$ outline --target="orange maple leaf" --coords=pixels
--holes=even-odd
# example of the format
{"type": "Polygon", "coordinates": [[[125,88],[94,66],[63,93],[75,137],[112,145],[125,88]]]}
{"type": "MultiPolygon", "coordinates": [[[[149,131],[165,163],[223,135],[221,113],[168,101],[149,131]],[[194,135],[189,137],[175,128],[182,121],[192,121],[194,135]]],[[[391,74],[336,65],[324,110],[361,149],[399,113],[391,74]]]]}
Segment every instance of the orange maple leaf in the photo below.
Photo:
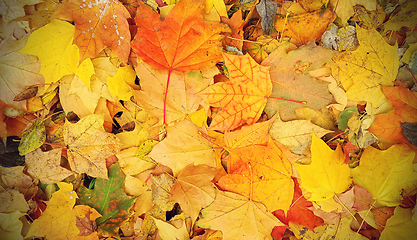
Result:
{"type": "Polygon", "coordinates": [[[291,165],[282,152],[275,144],[271,138],[267,146],[259,145],[252,145],[247,147],[235,149],[228,149],[230,154],[228,162],[228,170],[229,174],[224,176],[219,180],[218,184],[221,189],[234,192],[250,198],[256,201],[261,201],[271,212],[282,208],[285,212],[288,210],[292,200],[294,188],[294,181],[291,179],[292,171],[291,165]]]}
{"type": "Polygon", "coordinates": [[[209,105],[223,108],[214,117],[210,127],[214,130],[232,130],[246,123],[249,125],[253,124],[259,119],[266,104],[267,98],[272,93],[272,85],[269,73],[269,67],[259,66],[249,55],[239,56],[228,54],[224,54],[225,63],[230,75],[230,82],[221,82],[210,86],[201,92],[200,96],[204,98],[209,105]]]}
{"type": "MultiPolygon", "coordinates": [[[[165,97],[167,95],[171,73],[173,71],[180,71],[185,72],[214,66],[216,62],[222,60],[221,51],[221,32],[226,32],[230,31],[226,25],[216,22],[209,22],[204,20],[202,13],[202,0],[181,0],[175,6],[168,15],[162,22],[160,16],[156,13],[148,6],[142,3],[139,4],[135,20],[138,27],[136,35],[132,44],[133,49],[141,59],[154,68],[164,69],[168,70],[168,76],[165,97]]],[[[166,99],[164,105],[164,114],[166,111],[166,99]]],[[[164,115],[164,124],[166,123],[165,114],[164,115]]]]}
{"type": "Polygon", "coordinates": [[[130,14],[122,4],[116,0],[65,0],[58,7],[52,18],[57,18],[71,21],[75,21],[74,43],[79,47],[80,53],[80,62],[87,58],[94,58],[102,50],[108,45],[121,61],[126,62],[130,53],[130,42],[131,38],[127,18],[130,18],[130,14]]]}
{"type": "Polygon", "coordinates": [[[380,141],[388,143],[398,143],[400,142],[410,144],[410,143],[402,134],[401,122],[409,122],[413,123],[417,122],[417,93],[413,92],[406,88],[402,87],[382,87],[383,92],[395,110],[385,114],[380,114],[376,115],[376,119],[372,125],[368,130],[375,134],[380,141]]]}

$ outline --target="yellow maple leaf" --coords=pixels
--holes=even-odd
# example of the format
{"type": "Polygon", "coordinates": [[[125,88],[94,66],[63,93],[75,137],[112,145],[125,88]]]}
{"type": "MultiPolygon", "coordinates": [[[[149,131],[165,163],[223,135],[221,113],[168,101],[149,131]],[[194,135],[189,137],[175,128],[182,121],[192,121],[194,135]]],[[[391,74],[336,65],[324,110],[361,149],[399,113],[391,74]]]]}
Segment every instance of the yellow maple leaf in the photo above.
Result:
{"type": "Polygon", "coordinates": [[[19,211],[14,211],[14,212],[6,214],[7,213],[0,213],[0,235],[2,239],[15,240],[19,240],[23,239],[21,232],[23,227],[23,223],[18,219],[26,214],[19,211]]]}
{"type": "Polygon", "coordinates": [[[386,222],[385,228],[381,233],[380,240],[398,239],[415,239],[417,235],[416,223],[413,219],[413,212],[411,208],[404,208],[397,206],[394,211],[394,215],[389,218],[386,222]]]}
{"type": "Polygon", "coordinates": [[[373,199],[377,204],[390,207],[399,205],[403,197],[406,196],[414,190],[417,186],[417,173],[413,171],[413,161],[415,154],[415,152],[405,145],[395,145],[386,150],[381,151],[371,147],[366,148],[361,157],[359,166],[350,170],[355,183],[369,191],[373,199]]]}
{"type": "Polygon", "coordinates": [[[348,51],[341,53],[333,58],[328,64],[332,69],[332,73],[336,80],[343,85],[349,100],[360,101],[369,101],[374,109],[378,109],[379,113],[389,110],[391,107],[388,101],[385,97],[380,86],[392,86],[397,74],[399,66],[398,51],[397,53],[398,45],[392,46],[388,45],[381,35],[375,29],[367,30],[356,26],[357,36],[360,46],[354,51],[348,51]]]}
{"type": "Polygon", "coordinates": [[[72,170],[79,173],[86,173],[93,177],[108,179],[106,164],[106,158],[116,154],[120,151],[122,144],[118,138],[112,134],[105,132],[103,125],[104,121],[102,116],[93,114],[79,120],[76,124],[72,124],[66,121],[64,125],[64,133],[63,133],[65,145],[67,146],[68,161],[72,170]]]}
{"type": "Polygon", "coordinates": [[[152,218],[155,222],[156,225],[159,230],[159,234],[163,240],[186,240],[190,239],[189,235],[187,230],[185,221],[183,219],[182,225],[179,229],[167,222],[160,220],[156,218],[152,217],[152,218]]]}
{"type": "Polygon", "coordinates": [[[354,11],[354,6],[358,4],[363,6],[369,11],[377,10],[376,9],[376,4],[377,6],[376,0],[365,0],[367,1],[359,0],[330,0],[331,6],[335,7],[335,11],[340,19],[341,19],[342,24],[345,24],[349,18],[353,16],[355,12],[354,11]]]}
{"type": "Polygon", "coordinates": [[[48,203],[46,209],[39,218],[34,221],[30,227],[28,233],[25,238],[38,237],[44,237],[47,239],[54,239],[58,240],[65,239],[76,239],[80,231],[79,230],[76,225],[76,216],[72,210],[77,198],[77,194],[73,190],[72,184],[71,184],[61,182],[57,184],[60,189],[56,192],[52,194],[52,197],[48,203]]]}
{"type": "Polygon", "coordinates": [[[311,192],[311,197],[307,200],[312,201],[322,201],[333,197],[337,193],[341,193],[348,189],[351,185],[350,170],[348,165],[344,163],[345,157],[339,145],[334,151],[313,133],[311,148],[312,160],[311,165],[303,165],[295,163],[294,165],[300,176],[301,182],[300,186],[310,192],[311,192]]]}
{"type": "Polygon", "coordinates": [[[75,29],[73,25],[65,21],[52,19],[50,23],[41,28],[38,29],[31,34],[24,48],[22,48],[19,52],[37,56],[41,62],[41,68],[40,72],[45,78],[45,83],[52,83],[57,81],[62,77],[69,74],[73,74],[77,68],[77,66],[79,59],[79,54],[78,47],[72,43],[75,29]]]}
{"type": "Polygon", "coordinates": [[[215,201],[201,212],[203,216],[197,223],[197,226],[204,228],[209,228],[215,230],[221,230],[223,234],[223,239],[228,240],[232,239],[249,240],[273,239],[271,235],[272,229],[276,226],[282,226],[284,225],[261,204],[248,199],[240,195],[234,193],[228,192],[217,191],[215,201]]]}
{"type": "Polygon", "coordinates": [[[115,76],[111,76],[107,75],[107,84],[109,88],[110,93],[115,96],[116,96],[121,100],[125,101],[129,101],[132,94],[129,87],[126,83],[131,83],[135,81],[136,75],[131,65],[129,65],[125,67],[119,67],[115,76]]]}

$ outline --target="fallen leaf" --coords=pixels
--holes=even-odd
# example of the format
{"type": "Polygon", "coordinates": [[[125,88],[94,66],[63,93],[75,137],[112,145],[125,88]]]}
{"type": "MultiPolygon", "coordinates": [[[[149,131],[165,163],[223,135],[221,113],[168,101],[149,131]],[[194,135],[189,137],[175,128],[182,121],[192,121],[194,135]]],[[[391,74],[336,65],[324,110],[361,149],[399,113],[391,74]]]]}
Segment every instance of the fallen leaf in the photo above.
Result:
{"type": "Polygon", "coordinates": [[[11,213],[15,211],[19,211],[23,213],[28,212],[29,208],[28,204],[25,199],[25,196],[17,190],[13,189],[8,189],[6,190],[2,188],[4,187],[0,187],[0,192],[1,190],[0,196],[0,200],[2,203],[0,210],[1,213],[11,213]]]}
{"type": "Polygon", "coordinates": [[[0,99],[8,105],[19,109],[26,110],[26,102],[17,102],[13,100],[17,95],[25,89],[25,86],[40,84],[44,83],[44,79],[42,75],[39,74],[40,66],[37,57],[24,54],[18,52],[26,43],[26,38],[17,41],[10,37],[3,40],[0,45],[0,72],[2,72],[0,79],[0,99]],[[19,82],[15,80],[19,78],[19,82]]]}
{"type": "Polygon", "coordinates": [[[417,230],[415,227],[415,223],[412,218],[413,214],[411,208],[404,208],[397,206],[394,211],[394,215],[389,218],[386,222],[384,230],[381,233],[380,240],[396,239],[414,239],[417,234],[417,230]]]}
{"type": "Polygon", "coordinates": [[[311,142],[313,131],[319,138],[332,131],[320,127],[311,123],[310,121],[306,120],[296,120],[292,121],[284,122],[277,116],[270,128],[269,133],[273,139],[288,147],[293,153],[299,154],[303,154],[304,150],[308,147],[311,142]]]}
{"type": "MultiPolygon", "coordinates": [[[[162,22],[158,14],[152,11],[149,7],[144,4],[139,4],[138,11],[135,21],[138,27],[136,35],[132,43],[132,48],[140,58],[154,68],[163,69],[168,71],[165,96],[169,94],[170,78],[172,71],[180,71],[184,72],[206,68],[214,66],[216,62],[221,60],[221,40],[220,32],[227,32],[228,30],[224,24],[205,21],[202,15],[202,1],[180,0],[162,22]]],[[[164,100],[164,124],[166,123],[166,119],[165,115],[167,102],[164,100]]]]}
{"type": "Polygon", "coordinates": [[[215,201],[208,207],[202,210],[203,217],[197,222],[197,226],[214,230],[218,230],[222,231],[224,240],[237,239],[248,239],[255,240],[268,239],[272,240],[271,232],[274,226],[283,226],[283,224],[270,213],[262,204],[255,202],[237,194],[228,192],[217,191],[215,201]]]}
{"type": "Polygon", "coordinates": [[[211,204],[214,200],[216,191],[213,183],[211,182],[216,175],[219,171],[219,169],[214,168],[204,165],[200,165],[194,166],[193,164],[188,166],[182,171],[179,174],[170,192],[171,195],[170,199],[172,199],[179,203],[181,208],[184,212],[186,214],[190,216],[193,223],[197,218],[201,209],[206,207],[211,204]]]}
{"type": "Polygon", "coordinates": [[[18,211],[15,211],[11,213],[0,213],[0,235],[5,239],[14,240],[18,240],[23,239],[21,232],[23,227],[23,223],[18,219],[26,214],[18,211]]]}
{"type": "Polygon", "coordinates": [[[297,119],[294,110],[298,108],[308,107],[315,110],[319,110],[329,104],[333,99],[327,87],[328,83],[312,77],[308,74],[309,71],[316,70],[331,59],[336,54],[332,51],[318,46],[311,42],[297,49],[286,53],[288,45],[280,46],[277,50],[272,53],[262,62],[262,66],[270,66],[270,72],[273,88],[271,95],[268,100],[265,111],[271,118],[275,113],[279,111],[281,119],[285,121],[297,119]]]}
{"type": "Polygon", "coordinates": [[[224,47],[229,46],[233,46],[240,50],[242,50],[243,44],[243,34],[244,32],[243,27],[245,22],[242,19],[242,11],[236,11],[230,19],[226,17],[221,18],[222,22],[227,24],[232,29],[231,33],[228,32],[224,33],[225,37],[223,40],[223,45],[224,47]]]}
{"type": "Polygon", "coordinates": [[[310,201],[322,201],[333,197],[337,193],[342,193],[350,187],[351,182],[349,166],[344,163],[344,155],[339,145],[334,151],[313,133],[311,148],[312,159],[310,165],[303,165],[295,163],[294,165],[300,176],[300,183],[301,187],[311,193],[311,197],[307,199],[310,201]]]}
{"type": "Polygon", "coordinates": [[[152,202],[162,211],[171,211],[175,205],[175,201],[171,200],[170,197],[170,193],[174,184],[175,181],[173,177],[167,174],[162,174],[155,176],[151,176],[152,182],[152,202]]]}
{"type": "Polygon", "coordinates": [[[145,109],[153,116],[160,118],[160,122],[162,122],[164,118],[166,123],[170,123],[174,121],[181,120],[189,116],[197,110],[203,99],[195,93],[202,90],[208,86],[212,80],[213,76],[217,73],[217,69],[213,71],[206,76],[199,71],[195,71],[184,73],[175,71],[170,74],[170,91],[167,91],[167,79],[169,74],[167,71],[163,70],[154,69],[142,61],[136,66],[135,70],[137,75],[140,79],[141,90],[133,91],[134,98],[139,106],[145,109]]]}
{"type": "Polygon", "coordinates": [[[22,133],[22,137],[18,148],[20,155],[24,156],[25,155],[35,150],[43,145],[46,139],[46,132],[44,122],[39,120],[36,120],[28,130],[27,130],[22,133]]]}
{"type": "Polygon", "coordinates": [[[405,138],[412,144],[417,146],[417,123],[413,123],[403,122],[405,123],[401,123],[401,127],[403,131],[402,133],[405,138]]]}
{"type": "Polygon", "coordinates": [[[33,177],[39,179],[42,183],[46,184],[50,184],[57,183],[61,181],[69,176],[74,174],[73,172],[65,168],[60,165],[61,161],[61,155],[62,149],[58,148],[47,152],[44,152],[39,148],[34,151],[26,155],[25,161],[27,168],[27,172],[33,177]]]}
{"type": "Polygon", "coordinates": [[[388,102],[383,94],[381,90],[381,86],[392,86],[397,74],[399,66],[398,54],[397,50],[399,46],[391,46],[386,43],[380,34],[375,29],[367,30],[357,26],[356,28],[357,36],[360,46],[354,51],[348,51],[338,54],[328,64],[332,69],[333,76],[343,87],[346,91],[347,96],[349,100],[362,101],[367,101],[380,113],[390,109],[388,102]]]}
{"type": "Polygon", "coordinates": [[[308,207],[312,207],[314,203],[307,201],[302,192],[300,188],[297,179],[294,180],[295,184],[294,195],[292,201],[292,203],[286,215],[282,209],[272,212],[283,223],[288,225],[289,222],[294,222],[306,227],[314,232],[314,228],[323,224],[323,220],[319,217],[314,214],[308,207]]]}
{"type": "Polygon", "coordinates": [[[183,222],[182,227],[178,228],[177,228],[169,223],[166,222],[152,217],[159,231],[159,234],[163,240],[188,240],[190,239],[186,226],[184,219],[183,222]]]}
{"type": "Polygon", "coordinates": [[[244,196],[264,204],[270,212],[280,209],[283,209],[286,213],[291,204],[294,188],[294,183],[291,178],[292,174],[292,170],[291,165],[282,152],[275,144],[271,138],[267,146],[255,145],[237,149],[233,149],[227,148],[229,153],[228,166],[227,170],[229,174],[225,175],[218,181],[218,185],[221,189],[240,194],[244,196]]]}
{"type": "Polygon", "coordinates": [[[386,150],[381,151],[371,147],[365,149],[361,157],[359,166],[351,170],[351,174],[355,183],[369,191],[377,205],[378,206],[388,206],[390,207],[399,205],[402,199],[413,191],[417,186],[417,173],[413,171],[412,163],[414,158],[415,152],[405,145],[395,145],[386,150]]]}
{"type": "Polygon", "coordinates": [[[409,143],[407,139],[403,136],[402,132],[401,123],[406,122],[417,123],[417,93],[413,92],[406,88],[402,87],[382,87],[382,90],[394,109],[395,110],[388,113],[376,115],[376,119],[368,130],[375,134],[380,141],[387,143],[409,143]]]}
{"type": "Polygon", "coordinates": [[[258,144],[260,145],[268,143],[269,139],[269,135],[268,133],[275,119],[273,118],[264,122],[256,123],[252,125],[246,126],[234,131],[228,131],[224,133],[224,139],[225,143],[228,148],[235,148],[235,149],[249,146],[258,144]]]}
{"type": "Polygon", "coordinates": [[[330,0],[331,5],[335,8],[335,11],[337,15],[341,20],[342,25],[343,24],[347,24],[347,21],[353,16],[355,12],[353,7],[356,5],[361,5],[365,7],[368,11],[372,11],[376,10],[376,6],[377,4],[375,0],[366,1],[358,0],[330,0]]]}
{"type": "Polygon", "coordinates": [[[226,66],[229,72],[230,82],[223,82],[212,85],[199,93],[211,106],[223,108],[214,117],[210,126],[211,129],[224,131],[227,130],[232,130],[246,123],[250,125],[256,122],[259,118],[267,101],[267,97],[271,94],[272,86],[268,71],[269,67],[260,66],[248,55],[240,56],[229,54],[223,54],[226,66]]]}
{"type": "Polygon", "coordinates": [[[275,29],[280,32],[282,32],[282,35],[289,37],[294,39],[297,46],[301,46],[306,44],[311,41],[319,42],[321,36],[327,28],[327,27],[333,16],[332,12],[329,8],[324,11],[316,11],[293,16],[290,17],[286,16],[280,16],[275,23],[275,29]]]}
{"type": "Polygon", "coordinates": [[[79,59],[78,47],[73,44],[74,26],[67,22],[55,19],[52,19],[47,25],[34,31],[30,36],[26,44],[26,45],[18,52],[37,56],[41,63],[41,68],[39,73],[44,76],[46,84],[56,82],[66,75],[73,74],[77,68],[79,59]]]}
{"type": "Polygon", "coordinates": [[[216,162],[213,144],[202,136],[198,128],[188,120],[182,120],[182,121],[167,127],[167,137],[155,146],[149,155],[154,160],[159,163],[169,167],[173,170],[174,176],[176,176],[188,165],[192,163],[196,165],[200,165],[204,164],[210,167],[217,167],[216,162]]]}
{"type": "Polygon", "coordinates": [[[57,183],[59,190],[52,194],[52,198],[48,201],[46,210],[42,214],[42,215],[31,224],[29,231],[25,237],[25,238],[36,237],[44,237],[48,239],[76,239],[80,231],[76,226],[76,217],[73,208],[77,198],[77,194],[73,190],[72,184],[60,182],[61,183],[57,183]]]}
{"type": "Polygon", "coordinates": [[[356,220],[349,216],[345,216],[340,218],[337,225],[328,225],[325,230],[323,234],[321,236],[325,238],[326,239],[334,238],[335,239],[348,239],[361,240],[365,240],[369,239],[357,232],[356,232],[351,229],[351,222],[356,220]]]}
{"type": "Polygon", "coordinates": [[[25,16],[25,13],[24,6],[29,5],[33,5],[38,3],[42,1],[40,0],[21,0],[13,1],[3,0],[1,1],[0,2],[0,15],[2,16],[3,22],[4,20],[6,24],[7,23],[16,18],[25,16]]]}
{"type": "Polygon", "coordinates": [[[60,4],[52,17],[75,22],[75,31],[73,36],[74,42],[79,48],[80,61],[83,61],[84,59],[96,57],[106,46],[109,46],[122,62],[127,62],[130,51],[130,42],[131,38],[127,19],[131,16],[124,6],[117,0],[102,1],[66,0],[60,4]]]}
{"type": "Polygon", "coordinates": [[[105,159],[110,156],[117,154],[119,152],[122,145],[120,141],[112,134],[105,132],[103,126],[104,120],[102,116],[96,115],[90,115],[73,124],[72,124],[67,121],[64,125],[64,140],[67,150],[69,164],[72,170],[78,173],[86,173],[93,177],[108,179],[105,159]]]}
{"type": "Polygon", "coordinates": [[[256,5],[256,9],[259,14],[261,17],[261,25],[265,35],[266,33],[267,35],[271,34],[274,29],[274,23],[278,5],[277,2],[270,0],[260,0],[258,4],[256,5]]]}
{"type": "Polygon", "coordinates": [[[116,73],[116,75],[112,76],[114,77],[107,75],[107,84],[109,88],[110,93],[114,96],[118,97],[121,100],[125,101],[129,101],[132,95],[132,94],[128,85],[128,83],[134,82],[136,75],[131,65],[130,65],[123,67],[119,67],[116,73]]]}
{"type": "Polygon", "coordinates": [[[78,239],[82,240],[87,239],[99,239],[98,235],[96,231],[96,224],[95,220],[99,217],[101,217],[101,213],[100,215],[95,209],[85,205],[78,205],[73,208],[76,218],[76,225],[80,232],[78,235],[78,239]]]}
{"type": "Polygon", "coordinates": [[[116,163],[109,167],[109,179],[98,179],[95,183],[94,189],[90,190],[83,186],[79,188],[80,204],[87,205],[97,210],[102,216],[96,220],[98,227],[105,232],[112,236],[118,235],[118,231],[120,224],[126,220],[130,215],[128,211],[133,205],[135,199],[127,196],[123,190],[124,181],[125,177],[121,171],[117,163],[116,163]]]}

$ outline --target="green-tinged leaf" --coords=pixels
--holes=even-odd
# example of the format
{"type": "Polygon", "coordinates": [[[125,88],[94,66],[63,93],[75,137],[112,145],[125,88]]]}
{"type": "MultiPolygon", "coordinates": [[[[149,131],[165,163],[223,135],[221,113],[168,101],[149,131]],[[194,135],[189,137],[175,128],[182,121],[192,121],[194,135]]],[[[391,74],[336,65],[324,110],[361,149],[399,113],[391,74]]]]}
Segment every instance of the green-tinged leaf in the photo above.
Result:
{"type": "Polygon", "coordinates": [[[23,132],[22,137],[20,144],[18,148],[20,155],[25,155],[35,150],[41,146],[45,142],[46,138],[45,130],[45,126],[43,121],[35,121],[35,122],[28,130],[23,132]]]}
{"type": "Polygon", "coordinates": [[[105,232],[110,234],[110,236],[118,236],[118,230],[121,224],[130,216],[128,211],[133,205],[135,198],[128,197],[123,190],[123,186],[125,177],[123,173],[122,173],[118,164],[114,164],[108,168],[109,174],[109,180],[101,179],[97,179],[94,189],[90,190],[84,187],[81,187],[79,192],[80,200],[80,204],[84,204],[96,209],[102,216],[96,220],[98,227],[105,232]]]}

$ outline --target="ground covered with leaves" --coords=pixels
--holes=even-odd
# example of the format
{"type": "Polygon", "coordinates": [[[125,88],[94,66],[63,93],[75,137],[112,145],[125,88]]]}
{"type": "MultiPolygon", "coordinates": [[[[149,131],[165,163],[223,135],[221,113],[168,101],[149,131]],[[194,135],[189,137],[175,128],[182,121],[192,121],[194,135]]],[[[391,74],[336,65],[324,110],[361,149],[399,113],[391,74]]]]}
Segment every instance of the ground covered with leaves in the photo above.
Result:
{"type": "Polygon", "coordinates": [[[0,239],[161,239],[165,240],[246,239],[417,239],[416,193],[417,189],[417,90],[415,77],[417,72],[417,5],[415,1],[283,0],[119,0],[0,0],[0,136],[3,140],[0,149],[0,239]]]}

